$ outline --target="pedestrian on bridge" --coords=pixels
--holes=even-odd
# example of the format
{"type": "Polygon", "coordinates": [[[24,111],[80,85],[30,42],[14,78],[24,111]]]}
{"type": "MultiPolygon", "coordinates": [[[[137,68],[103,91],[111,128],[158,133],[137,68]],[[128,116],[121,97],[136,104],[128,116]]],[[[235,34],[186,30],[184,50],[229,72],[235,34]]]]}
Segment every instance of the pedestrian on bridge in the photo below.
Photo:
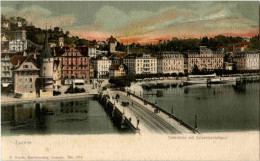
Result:
{"type": "Polygon", "coordinates": [[[140,121],[138,117],[136,117],[137,119],[137,128],[138,130],[138,126],[140,121]]]}

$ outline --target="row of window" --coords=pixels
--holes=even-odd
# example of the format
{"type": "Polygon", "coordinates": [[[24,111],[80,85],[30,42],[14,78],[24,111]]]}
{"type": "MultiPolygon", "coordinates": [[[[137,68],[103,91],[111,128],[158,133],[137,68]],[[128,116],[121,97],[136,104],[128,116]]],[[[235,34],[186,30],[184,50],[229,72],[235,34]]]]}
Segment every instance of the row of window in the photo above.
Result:
{"type": "Polygon", "coordinates": [[[32,84],[28,85],[26,84],[22,85],[24,84],[19,84],[19,88],[28,88],[26,87],[31,88],[33,88],[33,85],[32,84]]]}
{"type": "Polygon", "coordinates": [[[8,67],[3,67],[4,70],[10,70],[12,68],[8,67]]]}
{"type": "Polygon", "coordinates": [[[19,76],[24,75],[37,75],[40,73],[37,71],[20,71],[18,72],[17,72],[19,76]]]}
{"type": "Polygon", "coordinates": [[[22,82],[24,79],[24,82],[28,82],[26,81],[32,82],[33,80],[33,78],[24,77],[26,78],[22,79],[24,78],[19,78],[19,82],[22,82]]]}

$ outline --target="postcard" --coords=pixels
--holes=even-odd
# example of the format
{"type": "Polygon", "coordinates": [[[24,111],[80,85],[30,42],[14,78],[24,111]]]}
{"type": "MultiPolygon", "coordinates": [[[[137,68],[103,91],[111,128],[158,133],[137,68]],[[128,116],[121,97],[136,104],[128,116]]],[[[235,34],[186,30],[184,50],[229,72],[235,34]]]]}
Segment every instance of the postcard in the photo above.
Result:
{"type": "Polygon", "coordinates": [[[259,26],[259,1],[254,1],[1,1],[1,160],[12,161],[78,160],[82,161],[89,160],[259,160],[259,26]]]}

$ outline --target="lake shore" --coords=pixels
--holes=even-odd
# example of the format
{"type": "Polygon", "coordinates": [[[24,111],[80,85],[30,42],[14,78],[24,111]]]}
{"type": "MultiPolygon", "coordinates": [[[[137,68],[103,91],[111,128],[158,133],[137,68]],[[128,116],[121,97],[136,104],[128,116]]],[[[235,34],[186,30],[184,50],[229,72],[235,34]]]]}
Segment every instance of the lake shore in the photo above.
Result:
{"type": "Polygon", "coordinates": [[[62,100],[76,98],[77,98],[94,97],[95,93],[91,94],[92,93],[80,93],[76,94],[67,94],[56,96],[46,97],[30,98],[14,98],[9,96],[3,95],[1,97],[1,103],[2,105],[11,104],[22,103],[39,102],[53,101],[58,100],[62,100]]]}

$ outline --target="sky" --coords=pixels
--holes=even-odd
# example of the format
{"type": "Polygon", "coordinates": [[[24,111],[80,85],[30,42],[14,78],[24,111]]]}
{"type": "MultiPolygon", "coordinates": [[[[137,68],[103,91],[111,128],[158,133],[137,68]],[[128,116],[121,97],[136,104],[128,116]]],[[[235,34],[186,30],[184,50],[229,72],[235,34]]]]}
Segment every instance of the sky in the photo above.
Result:
{"type": "Polygon", "coordinates": [[[1,13],[7,16],[19,16],[25,18],[30,23],[37,27],[45,28],[46,23],[53,28],[58,26],[65,31],[69,31],[71,36],[77,36],[91,40],[105,40],[112,35],[118,40],[123,43],[132,42],[144,44],[147,43],[156,43],[160,40],[168,40],[174,37],[181,38],[199,38],[205,36],[211,37],[222,34],[228,36],[243,36],[250,37],[259,33],[259,6],[258,1],[245,2],[241,1],[236,2],[234,1],[229,2],[221,1],[207,1],[201,2],[189,1],[145,1],[141,2],[135,1],[104,1],[100,2],[96,1],[64,1],[66,2],[59,1],[55,2],[33,1],[19,2],[11,1],[7,2],[1,1],[1,13]]]}

